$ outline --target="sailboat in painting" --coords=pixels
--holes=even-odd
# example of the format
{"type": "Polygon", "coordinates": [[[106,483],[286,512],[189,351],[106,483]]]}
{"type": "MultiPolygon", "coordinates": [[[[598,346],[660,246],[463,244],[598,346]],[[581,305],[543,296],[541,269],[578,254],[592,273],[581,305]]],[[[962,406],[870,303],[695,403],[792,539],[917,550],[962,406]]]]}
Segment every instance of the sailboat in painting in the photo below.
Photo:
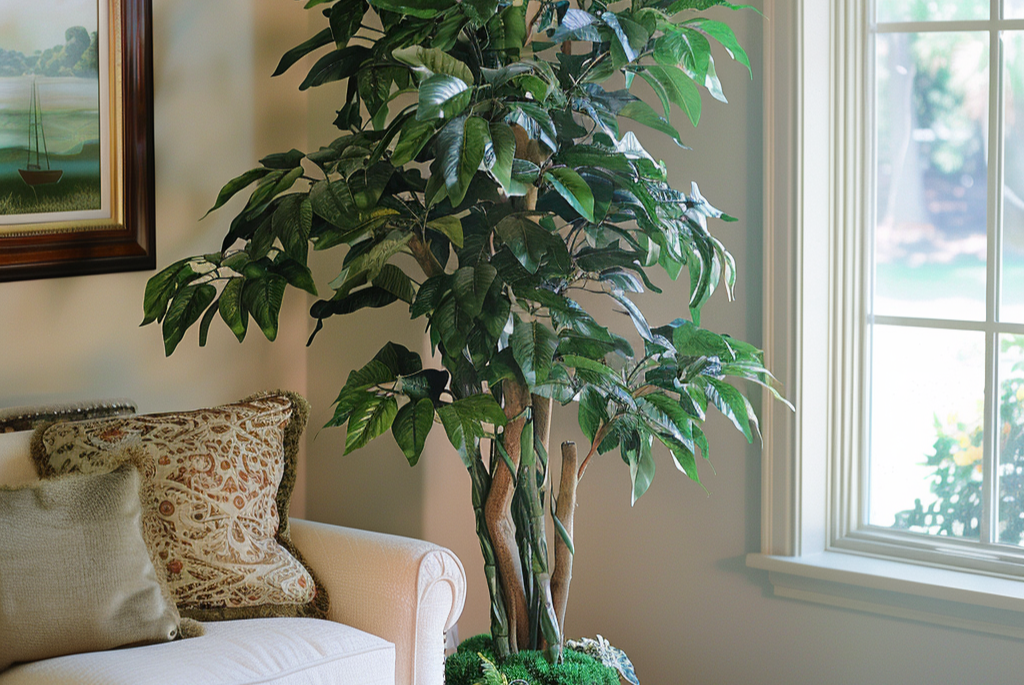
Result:
{"type": "Polygon", "coordinates": [[[36,186],[58,183],[63,175],[63,170],[50,168],[42,121],[41,107],[38,92],[37,83],[33,81],[30,109],[29,136],[28,158],[26,164],[26,168],[18,170],[21,177],[28,186],[36,186]],[[33,154],[36,160],[33,164],[33,154]]]}

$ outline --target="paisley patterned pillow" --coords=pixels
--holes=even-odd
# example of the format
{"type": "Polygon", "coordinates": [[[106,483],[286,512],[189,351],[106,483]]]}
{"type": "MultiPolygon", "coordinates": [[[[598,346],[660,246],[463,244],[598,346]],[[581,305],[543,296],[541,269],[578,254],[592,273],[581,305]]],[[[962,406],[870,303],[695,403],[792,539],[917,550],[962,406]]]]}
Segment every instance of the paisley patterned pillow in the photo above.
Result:
{"type": "Polygon", "coordinates": [[[308,404],[293,393],[270,393],[212,409],[51,424],[37,429],[32,453],[43,478],[70,473],[108,473],[127,460],[133,461],[142,473],[143,529],[155,567],[163,570],[182,616],[202,620],[210,620],[272,616],[326,616],[328,597],[289,540],[287,510],[294,483],[298,442],[308,417],[308,404]]]}

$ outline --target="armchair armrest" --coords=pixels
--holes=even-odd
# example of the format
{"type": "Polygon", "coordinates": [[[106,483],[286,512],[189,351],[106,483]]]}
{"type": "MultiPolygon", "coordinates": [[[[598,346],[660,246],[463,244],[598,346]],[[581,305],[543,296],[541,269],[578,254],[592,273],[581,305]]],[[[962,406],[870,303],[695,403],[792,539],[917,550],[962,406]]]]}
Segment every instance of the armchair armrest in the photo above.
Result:
{"type": "Polygon", "coordinates": [[[463,609],[466,593],[466,575],[460,560],[449,550],[429,542],[291,518],[290,527],[292,540],[324,584],[331,600],[329,618],[391,641],[396,645],[396,685],[443,685],[445,632],[453,627],[463,609]]]}

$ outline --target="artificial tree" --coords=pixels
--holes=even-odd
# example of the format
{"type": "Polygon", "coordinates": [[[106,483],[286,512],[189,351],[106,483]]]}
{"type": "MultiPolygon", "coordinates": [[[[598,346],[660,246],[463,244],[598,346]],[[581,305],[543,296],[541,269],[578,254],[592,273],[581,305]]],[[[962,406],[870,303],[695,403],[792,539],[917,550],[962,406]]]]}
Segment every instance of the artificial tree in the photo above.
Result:
{"type": "Polygon", "coordinates": [[[758,427],[751,403],[726,377],[745,379],[771,388],[772,379],[753,345],[700,328],[700,311],[722,280],[730,292],[736,277],[735,261],[708,229],[709,219],[731,220],[704,200],[694,183],[688,194],[670,187],[667,170],[620,121],[653,128],[681,147],[685,139],[669,121],[674,106],[696,127],[701,113],[701,89],[725,102],[711,50],[712,40],[749,69],[748,59],[728,26],[697,13],[714,6],[739,7],[720,0],[549,1],[453,0],[308,0],[305,8],[323,12],[329,26],[283,56],[278,75],[308,54],[326,48],[300,86],[301,90],[347,79],[347,91],[334,123],[342,135],[318,151],[274,154],[223,187],[213,209],[256,183],[217,253],[180,260],[151,279],[145,293],[145,323],[161,322],[167,355],[197,321],[201,346],[218,314],[241,342],[251,316],[268,339],[274,340],[283,293],[289,285],[317,295],[307,251],[338,248],[340,265],[330,281],[331,296],[313,303],[314,338],[326,319],[369,307],[406,306],[412,318],[424,318],[435,355],[426,369],[419,355],[393,342],[348,377],[328,426],[347,425],[346,454],[389,430],[411,465],[416,465],[433,424],[440,423],[471,475],[474,512],[491,602],[491,634],[498,659],[525,648],[542,649],[553,662],[559,659],[573,555],[573,519],[577,486],[594,456],[617,449],[629,468],[634,502],[646,491],[654,474],[653,444],[660,441],[678,468],[698,483],[697,452],[707,459],[710,450],[702,427],[709,405],[718,408],[751,441],[758,427]],[[688,317],[653,327],[629,295],[658,289],[647,274],[654,267],[689,278],[688,317]],[[579,424],[590,443],[580,460],[574,443],[562,443],[560,468],[549,468],[548,445],[553,401],[578,404],[579,424]],[[572,299],[583,290],[608,297],[639,335],[639,350],[572,299]],[[661,102],[658,110],[629,92],[638,76],[661,102]],[[552,564],[544,530],[548,506],[556,531],[552,564]],[[550,470],[561,472],[557,491],[550,470]]]}

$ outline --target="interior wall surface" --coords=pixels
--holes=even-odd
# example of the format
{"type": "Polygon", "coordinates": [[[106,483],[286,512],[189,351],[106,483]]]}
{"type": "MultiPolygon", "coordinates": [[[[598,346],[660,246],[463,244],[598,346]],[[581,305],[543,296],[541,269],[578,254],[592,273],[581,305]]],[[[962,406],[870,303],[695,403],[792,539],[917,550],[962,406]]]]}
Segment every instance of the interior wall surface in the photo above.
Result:
{"type": "MultiPolygon", "coordinates": [[[[200,221],[225,181],[256,165],[259,158],[280,148],[303,147],[306,140],[306,106],[293,77],[269,80],[279,54],[305,37],[305,17],[290,4],[269,0],[153,0],[156,245],[158,269],[186,257],[218,250],[234,210],[241,208],[238,201],[200,221]]],[[[159,325],[140,327],[145,283],[156,271],[0,283],[0,407],[131,397],[143,412],[196,408],[236,400],[261,389],[285,388],[306,393],[306,298],[289,294],[282,312],[278,340],[271,346],[253,324],[245,344],[240,346],[227,327],[215,321],[206,347],[200,350],[194,328],[171,357],[165,358],[159,325]]],[[[304,511],[304,477],[293,498],[297,515],[304,511]]]]}
{"type": "MultiPolygon", "coordinates": [[[[1019,683],[1024,664],[1020,641],[773,597],[766,573],[745,567],[745,554],[759,550],[761,463],[759,445],[749,445],[725,418],[712,415],[708,425],[712,462],[699,464],[706,492],[674,468],[667,453],[657,453],[657,475],[650,490],[631,508],[628,468],[614,452],[594,461],[581,484],[576,519],[576,551],[566,630],[570,637],[602,635],[630,654],[642,684],[790,685],[916,683],[1019,683]]],[[[682,150],[656,132],[637,128],[637,135],[667,163],[674,187],[688,189],[692,179],[712,203],[741,220],[733,224],[714,223],[713,229],[735,256],[740,276],[733,303],[718,291],[704,311],[704,326],[760,344],[762,308],[762,75],[760,56],[766,19],[754,12],[713,12],[732,25],[753,62],[752,76],[720,50],[714,55],[730,104],[724,105],[705,97],[703,118],[695,131],[678,112],[673,117],[691,150],[682,150]]],[[[389,435],[381,437],[366,450],[342,457],[343,430],[313,442],[311,464],[318,464],[320,482],[310,481],[313,510],[336,520],[355,520],[374,529],[418,534],[453,549],[466,564],[470,595],[459,626],[460,639],[488,629],[488,602],[470,502],[470,479],[440,430],[433,430],[419,465],[410,470],[389,435]]],[[[334,344],[310,352],[310,394],[333,400],[348,371],[364,363],[388,339],[406,342],[423,330],[409,325],[405,309],[394,306],[346,321],[334,344]]],[[[660,280],[665,296],[646,294],[637,301],[654,323],[685,315],[686,283],[660,280]]],[[[311,131],[328,135],[340,93],[310,101],[311,131]]],[[[585,444],[572,409],[559,410],[553,423],[552,446],[567,438],[585,444]]],[[[606,306],[602,315],[625,333],[631,324],[606,306]]]]}

